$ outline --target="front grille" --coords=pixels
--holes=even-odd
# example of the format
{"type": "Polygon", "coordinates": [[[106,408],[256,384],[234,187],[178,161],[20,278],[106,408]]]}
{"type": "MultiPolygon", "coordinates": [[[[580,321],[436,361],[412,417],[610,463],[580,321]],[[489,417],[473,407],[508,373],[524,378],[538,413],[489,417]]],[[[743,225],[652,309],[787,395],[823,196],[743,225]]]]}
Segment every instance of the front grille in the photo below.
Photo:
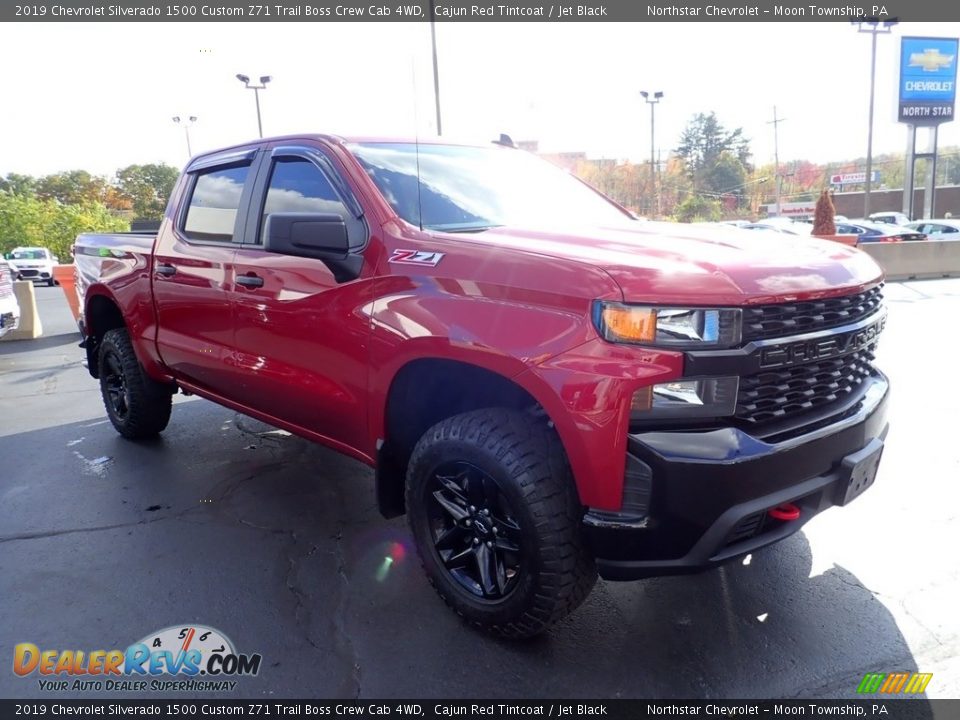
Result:
{"type": "Polygon", "coordinates": [[[21,269],[19,272],[20,276],[26,278],[30,278],[35,277],[39,275],[39,271],[34,269],[21,269]]]}
{"type": "Polygon", "coordinates": [[[854,295],[810,301],[750,307],[743,308],[743,342],[756,340],[791,336],[851,324],[874,313],[882,303],[882,284],[871,289],[854,295]]]}
{"type": "Polygon", "coordinates": [[[852,396],[866,379],[871,376],[876,342],[846,355],[783,368],[767,370],[751,375],[741,377],[735,417],[742,422],[753,425],[794,418],[852,396]]]}

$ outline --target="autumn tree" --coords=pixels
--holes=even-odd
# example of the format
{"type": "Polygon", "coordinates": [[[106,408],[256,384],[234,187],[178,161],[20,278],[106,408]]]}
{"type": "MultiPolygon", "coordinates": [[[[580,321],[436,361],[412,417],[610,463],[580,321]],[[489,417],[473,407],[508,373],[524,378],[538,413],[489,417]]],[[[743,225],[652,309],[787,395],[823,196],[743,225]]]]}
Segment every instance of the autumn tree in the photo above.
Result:
{"type": "Polygon", "coordinates": [[[86,204],[104,201],[109,185],[105,178],[92,175],[88,172],[83,170],[74,170],[54,174],[43,177],[38,180],[35,187],[36,195],[42,200],[52,199],[64,204],[86,204]]]}
{"type": "Polygon", "coordinates": [[[835,209],[828,191],[823,189],[817,201],[815,209],[815,216],[812,235],[832,235],[836,234],[836,228],[834,220],[835,213],[835,209]]]}
{"type": "Polygon", "coordinates": [[[162,164],[131,165],[117,171],[117,187],[120,194],[130,202],[136,220],[160,220],[163,216],[168,199],[179,174],[178,168],[161,163],[162,164]]]}

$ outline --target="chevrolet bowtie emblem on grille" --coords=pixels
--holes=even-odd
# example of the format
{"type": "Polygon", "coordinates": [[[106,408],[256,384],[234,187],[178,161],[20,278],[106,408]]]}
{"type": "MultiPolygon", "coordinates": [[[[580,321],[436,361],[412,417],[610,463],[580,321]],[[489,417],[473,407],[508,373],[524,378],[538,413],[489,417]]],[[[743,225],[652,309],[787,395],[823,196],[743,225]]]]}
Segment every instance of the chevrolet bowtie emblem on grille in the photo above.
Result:
{"type": "Polygon", "coordinates": [[[929,48],[920,53],[911,53],[910,58],[909,67],[921,67],[926,72],[936,72],[942,69],[948,68],[954,61],[955,55],[947,55],[934,48],[929,48]]]}

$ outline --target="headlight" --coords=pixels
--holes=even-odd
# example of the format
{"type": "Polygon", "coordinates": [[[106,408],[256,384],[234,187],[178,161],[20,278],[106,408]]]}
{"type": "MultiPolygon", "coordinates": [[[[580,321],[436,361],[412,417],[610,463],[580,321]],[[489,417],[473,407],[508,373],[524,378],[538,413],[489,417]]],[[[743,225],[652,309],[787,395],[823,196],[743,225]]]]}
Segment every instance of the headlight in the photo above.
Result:
{"type": "Polygon", "coordinates": [[[608,341],[639,344],[669,348],[731,347],[739,344],[741,333],[741,311],[737,309],[725,309],[667,308],[598,301],[594,309],[594,321],[600,335],[608,341]]]}
{"type": "Polygon", "coordinates": [[[728,416],[735,414],[739,380],[738,376],[681,380],[659,384],[639,389],[633,395],[631,405],[631,415],[634,420],[672,418],[708,418],[728,416]]]}

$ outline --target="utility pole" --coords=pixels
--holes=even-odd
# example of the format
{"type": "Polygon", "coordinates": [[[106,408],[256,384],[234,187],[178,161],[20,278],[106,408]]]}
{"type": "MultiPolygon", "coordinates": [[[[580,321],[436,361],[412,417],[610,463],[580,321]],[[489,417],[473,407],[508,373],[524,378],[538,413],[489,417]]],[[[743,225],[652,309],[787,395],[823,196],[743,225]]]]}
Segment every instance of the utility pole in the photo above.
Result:
{"type": "Polygon", "coordinates": [[[657,91],[653,93],[653,99],[650,99],[650,94],[646,91],[640,91],[640,94],[650,106],[651,116],[651,151],[650,155],[651,171],[650,177],[651,183],[652,196],[651,210],[655,210],[656,214],[659,215],[659,193],[657,188],[656,175],[655,142],[655,107],[660,101],[664,95],[664,92],[657,91]]]}
{"type": "Polygon", "coordinates": [[[781,214],[781,184],[782,176],[780,172],[778,149],[778,124],[784,121],[784,118],[778,118],[776,105],[773,108],[773,119],[766,124],[772,124],[774,129],[775,175],[775,190],[776,198],[775,202],[776,214],[779,218],[781,214]]]}

